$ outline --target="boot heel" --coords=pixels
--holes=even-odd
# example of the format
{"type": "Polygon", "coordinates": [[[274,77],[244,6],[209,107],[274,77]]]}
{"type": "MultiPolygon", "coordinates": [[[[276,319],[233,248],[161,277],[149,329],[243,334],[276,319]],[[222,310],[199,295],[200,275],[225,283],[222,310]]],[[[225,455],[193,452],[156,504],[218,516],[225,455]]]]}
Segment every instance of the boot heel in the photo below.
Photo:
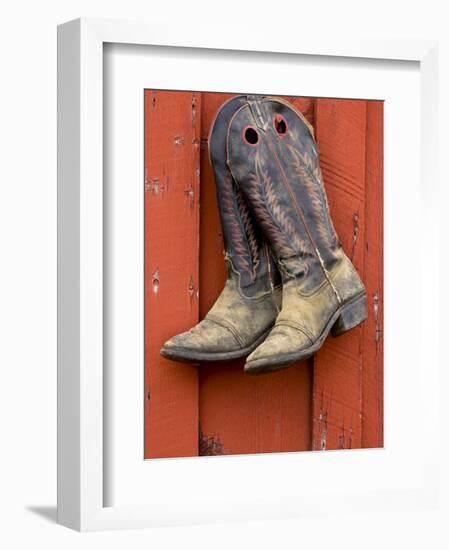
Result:
{"type": "Polygon", "coordinates": [[[355,301],[348,304],[344,307],[332,328],[331,331],[332,336],[336,337],[341,335],[363,322],[367,317],[367,301],[365,293],[355,301]]]}

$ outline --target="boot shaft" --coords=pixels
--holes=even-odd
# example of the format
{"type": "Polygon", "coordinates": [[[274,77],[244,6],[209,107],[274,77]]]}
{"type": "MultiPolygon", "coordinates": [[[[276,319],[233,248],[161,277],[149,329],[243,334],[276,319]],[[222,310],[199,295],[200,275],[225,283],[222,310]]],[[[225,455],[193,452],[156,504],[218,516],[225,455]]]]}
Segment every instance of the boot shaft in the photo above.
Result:
{"type": "Polygon", "coordinates": [[[222,106],[213,123],[209,137],[209,157],[214,170],[218,205],[220,214],[225,250],[225,258],[227,262],[230,276],[237,278],[237,283],[243,295],[251,297],[270,291],[280,284],[280,276],[272,257],[268,244],[264,238],[261,230],[249,208],[245,198],[232,176],[227,161],[227,133],[230,121],[235,113],[246,101],[246,96],[239,96],[228,101],[222,106]]]}
{"type": "Polygon", "coordinates": [[[318,149],[313,136],[313,130],[304,117],[285,101],[267,97],[253,97],[248,98],[235,112],[229,124],[227,140],[228,162],[232,175],[245,195],[255,217],[269,240],[279,267],[285,280],[293,277],[300,280],[305,291],[313,290],[326,279],[330,282],[328,273],[338,261],[341,246],[331,220],[320,168],[318,149]]]}

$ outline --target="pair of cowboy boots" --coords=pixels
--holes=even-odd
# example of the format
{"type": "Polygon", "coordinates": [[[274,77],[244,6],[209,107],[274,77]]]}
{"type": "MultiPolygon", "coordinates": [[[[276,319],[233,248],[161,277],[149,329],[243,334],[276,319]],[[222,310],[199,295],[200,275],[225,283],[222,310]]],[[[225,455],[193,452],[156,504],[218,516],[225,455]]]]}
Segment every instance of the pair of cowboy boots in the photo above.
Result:
{"type": "Polygon", "coordinates": [[[276,370],[306,359],[317,352],[330,332],[336,337],[358,325],[367,318],[367,305],[365,288],[357,272],[343,250],[332,223],[319,164],[319,156],[312,128],[302,115],[289,103],[278,98],[255,96],[238,96],[226,102],[217,114],[209,138],[209,155],[214,169],[223,234],[228,275],[224,289],[204,319],[192,329],[168,340],[160,351],[163,356],[181,362],[212,362],[247,357],[244,369],[246,373],[261,373],[276,370]]]}

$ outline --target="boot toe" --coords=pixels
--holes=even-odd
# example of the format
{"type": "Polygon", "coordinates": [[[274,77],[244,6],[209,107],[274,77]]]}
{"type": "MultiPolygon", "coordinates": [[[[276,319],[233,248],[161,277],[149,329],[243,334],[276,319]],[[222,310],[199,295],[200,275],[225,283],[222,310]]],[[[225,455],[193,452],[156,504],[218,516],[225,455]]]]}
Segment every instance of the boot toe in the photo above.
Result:
{"type": "Polygon", "coordinates": [[[309,337],[301,331],[288,326],[275,326],[263,343],[254,350],[248,357],[245,366],[245,372],[252,373],[265,372],[276,369],[286,364],[300,359],[295,358],[301,355],[312,343],[309,337]]]}
{"type": "Polygon", "coordinates": [[[224,327],[208,319],[205,319],[196,326],[188,331],[177,335],[168,340],[161,349],[161,354],[167,358],[184,361],[188,361],[203,360],[203,354],[205,360],[209,360],[208,355],[227,353],[237,351],[240,347],[238,341],[230,331],[224,327]]]}

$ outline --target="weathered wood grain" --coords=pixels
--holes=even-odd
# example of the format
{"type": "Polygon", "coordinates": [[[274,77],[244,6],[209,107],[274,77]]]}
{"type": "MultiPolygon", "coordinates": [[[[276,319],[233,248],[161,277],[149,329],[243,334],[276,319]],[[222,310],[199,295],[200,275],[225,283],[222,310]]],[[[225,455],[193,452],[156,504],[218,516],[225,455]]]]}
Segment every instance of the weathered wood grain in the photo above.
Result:
{"type": "Polygon", "coordinates": [[[384,104],[380,101],[367,101],[366,130],[366,172],[365,231],[364,280],[367,290],[369,313],[368,319],[363,328],[363,360],[362,383],[362,448],[383,447],[383,288],[383,108],[384,104]]]}
{"type": "MultiPolygon", "coordinates": [[[[320,161],[333,222],[345,251],[364,279],[365,198],[365,153],[366,101],[317,99],[315,109],[316,136],[320,152],[320,161]]],[[[329,337],[315,358],[313,393],[313,449],[360,448],[362,443],[362,382],[363,328],[359,327],[336,339],[329,337]]]]}
{"type": "Polygon", "coordinates": [[[196,366],[180,365],[162,358],[159,351],[164,342],[170,337],[195,325],[198,320],[199,191],[199,167],[201,95],[190,93],[145,91],[145,319],[145,458],[163,457],[194,456],[198,454],[198,372],[196,366]]]}

